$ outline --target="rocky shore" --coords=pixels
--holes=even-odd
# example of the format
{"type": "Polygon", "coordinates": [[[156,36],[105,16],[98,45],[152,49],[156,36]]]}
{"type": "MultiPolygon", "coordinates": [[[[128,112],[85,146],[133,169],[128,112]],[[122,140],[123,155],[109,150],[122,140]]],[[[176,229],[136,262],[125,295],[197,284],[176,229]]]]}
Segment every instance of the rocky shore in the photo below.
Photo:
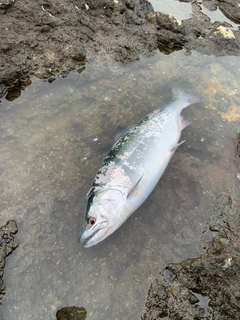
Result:
{"type": "Polygon", "coordinates": [[[196,319],[200,320],[205,319],[227,320],[230,319],[235,320],[239,319],[240,310],[239,301],[240,294],[239,275],[240,260],[239,239],[240,235],[239,230],[239,202],[236,203],[229,194],[222,194],[216,199],[216,203],[212,208],[213,215],[209,227],[212,232],[213,238],[207,245],[207,252],[196,258],[187,260],[177,264],[170,263],[166,269],[162,271],[160,277],[153,282],[150,287],[146,304],[146,312],[141,320],[153,320],[166,317],[171,320],[196,319]]]}
{"type": "MultiPolygon", "coordinates": [[[[167,54],[183,48],[188,52],[194,50],[211,55],[240,55],[240,30],[233,30],[230,23],[222,21],[212,23],[209,17],[202,13],[200,3],[192,2],[192,18],[179,21],[170,15],[159,12],[154,12],[152,5],[146,0],[112,0],[86,1],[80,0],[46,1],[3,0],[0,4],[1,35],[0,52],[0,96],[4,95],[7,89],[15,83],[19,90],[25,85],[24,81],[33,75],[37,77],[51,80],[60,75],[64,75],[76,68],[83,69],[84,62],[93,59],[97,56],[108,54],[116,60],[126,64],[137,59],[142,55],[151,55],[158,49],[167,54]]],[[[239,7],[235,1],[227,0],[223,1],[211,0],[206,0],[202,2],[210,11],[219,7],[226,16],[236,22],[240,19],[239,7]]]]}

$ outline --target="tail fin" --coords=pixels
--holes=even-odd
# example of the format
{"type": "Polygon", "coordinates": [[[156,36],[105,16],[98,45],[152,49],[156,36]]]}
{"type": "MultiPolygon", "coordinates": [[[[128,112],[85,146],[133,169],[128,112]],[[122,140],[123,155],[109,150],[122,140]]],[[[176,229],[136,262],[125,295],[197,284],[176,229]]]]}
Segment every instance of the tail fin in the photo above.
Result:
{"type": "Polygon", "coordinates": [[[178,85],[176,84],[175,84],[171,85],[174,100],[180,100],[183,102],[182,109],[192,104],[200,102],[203,100],[200,96],[196,95],[197,94],[190,93],[185,90],[178,85]]]}

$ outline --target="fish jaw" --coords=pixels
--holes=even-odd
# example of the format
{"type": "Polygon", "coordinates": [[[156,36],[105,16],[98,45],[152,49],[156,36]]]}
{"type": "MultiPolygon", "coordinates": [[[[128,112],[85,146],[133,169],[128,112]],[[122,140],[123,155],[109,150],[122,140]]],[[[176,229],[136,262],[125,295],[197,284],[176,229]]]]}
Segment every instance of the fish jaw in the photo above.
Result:
{"type": "Polygon", "coordinates": [[[118,190],[110,189],[97,193],[92,202],[86,215],[84,231],[82,235],[79,240],[81,243],[85,242],[84,248],[87,248],[97,244],[106,238],[114,232],[126,219],[124,210],[126,198],[124,194],[118,190]],[[94,226],[89,224],[90,218],[95,220],[94,226]]]}
{"type": "Polygon", "coordinates": [[[109,224],[108,221],[103,221],[102,223],[98,223],[97,225],[85,230],[79,240],[81,243],[85,242],[85,243],[84,247],[87,248],[97,244],[98,243],[103,240],[108,236],[108,232],[107,231],[109,230],[108,225],[109,224]]]}

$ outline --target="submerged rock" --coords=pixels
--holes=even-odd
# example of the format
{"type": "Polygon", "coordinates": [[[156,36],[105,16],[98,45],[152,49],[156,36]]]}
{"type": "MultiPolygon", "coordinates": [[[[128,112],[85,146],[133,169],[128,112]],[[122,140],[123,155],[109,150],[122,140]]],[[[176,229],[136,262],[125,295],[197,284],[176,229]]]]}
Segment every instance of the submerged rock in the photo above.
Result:
{"type": "Polygon", "coordinates": [[[85,320],[87,315],[87,312],[85,308],[81,307],[71,306],[67,306],[69,307],[65,307],[57,311],[56,318],[58,320],[85,320]]]}
{"type": "Polygon", "coordinates": [[[16,222],[13,220],[9,220],[6,224],[0,228],[0,302],[5,292],[5,287],[3,279],[4,270],[6,257],[10,254],[11,254],[13,250],[17,248],[18,245],[14,239],[14,235],[18,230],[16,222]]]}
{"type": "MultiPolygon", "coordinates": [[[[163,273],[161,279],[156,279],[151,285],[148,294],[146,305],[146,311],[142,318],[144,320],[153,320],[162,318],[178,320],[183,319],[198,319],[235,320],[239,319],[240,309],[239,303],[240,293],[240,254],[239,243],[240,239],[239,224],[235,219],[229,220],[229,216],[233,216],[233,201],[230,194],[221,194],[217,200],[217,204],[212,209],[214,213],[209,229],[216,232],[215,237],[209,242],[207,252],[196,258],[187,260],[181,263],[173,264],[169,264],[163,273]]],[[[239,203],[235,210],[239,212],[239,203]]]]}

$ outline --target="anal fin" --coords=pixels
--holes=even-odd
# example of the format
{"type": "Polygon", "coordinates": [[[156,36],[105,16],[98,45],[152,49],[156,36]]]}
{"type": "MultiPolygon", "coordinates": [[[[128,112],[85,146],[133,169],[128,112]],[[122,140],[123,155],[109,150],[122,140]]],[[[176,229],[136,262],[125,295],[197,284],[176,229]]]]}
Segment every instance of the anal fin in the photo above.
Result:
{"type": "Polygon", "coordinates": [[[177,148],[187,140],[184,140],[182,141],[176,145],[176,146],[171,149],[171,152],[176,151],[177,148]]]}

